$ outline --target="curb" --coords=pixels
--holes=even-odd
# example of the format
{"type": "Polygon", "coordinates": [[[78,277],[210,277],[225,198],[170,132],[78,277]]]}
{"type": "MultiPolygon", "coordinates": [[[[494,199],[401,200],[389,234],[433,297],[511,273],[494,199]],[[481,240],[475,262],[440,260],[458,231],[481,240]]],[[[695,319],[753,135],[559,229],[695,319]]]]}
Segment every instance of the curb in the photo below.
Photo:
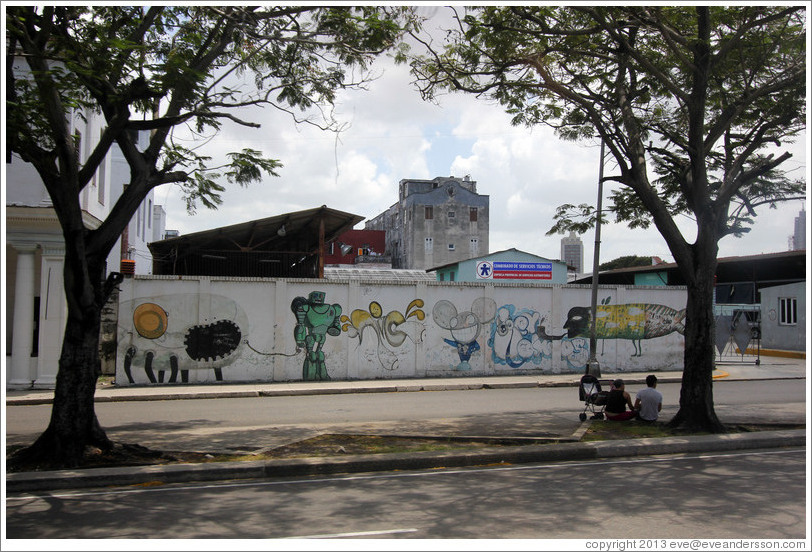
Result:
{"type": "MultiPolygon", "coordinates": [[[[146,394],[126,394],[102,396],[95,396],[95,402],[100,403],[126,401],[183,400],[227,398],[239,398],[320,395],[409,392],[432,391],[451,391],[489,389],[568,387],[577,387],[579,382],[511,382],[507,383],[491,382],[482,383],[440,383],[436,384],[426,383],[402,386],[368,386],[319,388],[217,391],[194,391],[183,393],[175,393],[168,391],[146,394]]],[[[23,406],[51,404],[54,400],[50,397],[34,397],[6,398],[7,406],[23,406]]],[[[679,382],[680,380],[673,378],[660,380],[662,382],[679,382]]],[[[634,379],[628,382],[635,383],[634,379]]]]}
{"type": "Polygon", "coordinates": [[[223,480],[233,480],[389,471],[451,468],[581,460],[701,452],[716,452],[768,448],[802,447],[806,445],[806,430],[774,430],[745,433],[658,438],[516,446],[481,449],[475,451],[425,452],[394,454],[357,455],[338,457],[312,457],[293,459],[195,464],[177,464],[137,467],[95,468],[90,469],[11,473],[6,475],[6,492],[29,492],[130,485],[156,485],[223,480]]]}
{"type": "MultiPolygon", "coordinates": [[[[540,382],[495,382],[448,384],[418,384],[402,386],[369,386],[321,388],[258,390],[204,391],[194,391],[182,393],[175,393],[162,389],[159,393],[141,394],[127,394],[100,396],[95,397],[95,403],[135,401],[215,399],[220,398],[240,398],[317,395],[433,391],[527,388],[578,387],[579,382],[540,382]]],[[[6,406],[24,406],[52,404],[52,396],[42,397],[6,397],[6,406]]],[[[755,378],[745,378],[731,377],[726,371],[713,376],[714,381],[755,381],[755,378]]],[[[658,383],[681,383],[681,378],[675,377],[658,378],[658,383]]],[[[793,379],[806,379],[805,376],[791,377],[757,378],[758,381],[793,379]]],[[[625,377],[627,384],[644,384],[646,379],[625,377]]]]}
{"type": "MultiPolygon", "coordinates": [[[[774,349],[755,349],[748,347],[743,354],[783,358],[806,359],[806,351],[798,351],[774,349]]],[[[737,353],[741,354],[740,349],[736,348],[737,353]]]]}

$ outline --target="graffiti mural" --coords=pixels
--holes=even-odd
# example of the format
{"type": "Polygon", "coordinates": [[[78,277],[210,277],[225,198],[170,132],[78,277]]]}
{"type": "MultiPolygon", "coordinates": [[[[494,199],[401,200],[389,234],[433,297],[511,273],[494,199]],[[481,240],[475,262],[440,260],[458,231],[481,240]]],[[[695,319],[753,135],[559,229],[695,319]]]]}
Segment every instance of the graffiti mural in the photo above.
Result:
{"type": "Polygon", "coordinates": [[[442,328],[450,331],[451,338],[442,340],[449,345],[456,348],[460,362],[455,366],[455,370],[466,371],[472,370],[469,362],[472,355],[480,350],[481,346],[477,340],[483,327],[487,325],[494,319],[496,311],[496,304],[493,299],[481,297],[474,300],[469,311],[458,312],[457,308],[451,301],[441,300],[436,303],[432,311],[432,317],[436,324],[442,328]]]}
{"type": "Polygon", "coordinates": [[[641,370],[680,370],[684,348],[686,290],[602,286],[595,319],[598,341],[590,348],[589,290],[581,286],[480,286],[472,282],[464,285],[383,285],[375,281],[320,283],[206,279],[175,280],[146,277],[122,282],[116,310],[110,315],[112,352],[115,357],[116,383],[126,385],[269,381],[297,381],[385,379],[475,374],[482,375],[582,373],[593,353],[608,373],[641,370]]]}
{"type": "Polygon", "coordinates": [[[149,383],[163,383],[169,370],[168,384],[177,382],[179,374],[181,382],[189,382],[189,370],[213,370],[216,380],[223,381],[222,368],[234,362],[241,354],[243,337],[247,330],[247,318],[239,305],[230,298],[218,295],[176,294],[151,297],[123,302],[120,307],[121,321],[119,328],[118,342],[123,354],[123,371],[129,383],[135,383],[139,377],[133,371],[134,367],[142,369],[149,383]],[[213,317],[203,320],[203,324],[189,324],[199,320],[197,310],[201,303],[209,305],[213,317]],[[131,318],[125,314],[132,312],[131,318]]]}
{"type": "Polygon", "coordinates": [[[560,368],[553,368],[552,358],[553,354],[552,341],[561,341],[560,358],[567,366],[567,370],[579,370],[585,367],[589,359],[589,340],[576,336],[571,338],[567,335],[549,335],[545,326],[546,317],[531,309],[520,309],[513,305],[505,305],[499,309],[491,327],[490,337],[488,344],[492,350],[492,358],[495,364],[514,368],[552,370],[558,372],[560,368]]]}
{"type": "Polygon", "coordinates": [[[561,358],[567,365],[568,370],[579,370],[585,368],[589,360],[590,353],[589,348],[589,340],[587,339],[578,337],[570,339],[565,336],[561,340],[561,358]]]}
{"type": "MultiPolygon", "coordinates": [[[[642,356],[642,341],[668,335],[675,332],[684,335],[686,311],[656,304],[636,303],[610,305],[608,299],[596,308],[596,335],[598,339],[621,339],[630,340],[634,348],[633,358],[642,356]]],[[[591,308],[577,306],[570,309],[564,327],[569,338],[580,337],[589,337],[591,320],[591,308]]]]}
{"type": "Polygon", "coordinates": [[[377,338],[377,347],[376,356],[382,367],[387,370],[397,370],[399,363],[397,356],[387,345],[393,348],[400,348],[408,338],[415,343],[421,342],[426,329],[422,321],[426,318],[423,309],[424,303],[422,299],[415,299],[408,304],[405,315],[399,311],[391,311],[384,316],[382,306],[376,301],[370,302],[368,310],[356,309],[351,312],[350,316],[341,315],[342,329],[352,338],[358,337],[359,345],[363,342],[363,337],[365,329],[371,329],[377,338]],[[407,320],[413,317],[417,320],[407,320]]]}
{"type": "Polygon", "coordinates": [[[324,302],[326,293],[319,291],[312,291],[307,298],[301,296],[294,298],[291,304],[291,309],[296,317],[296,324],[294,330],[294,334],[297,350],[304,349],[306,354],[303,364],[303,370],[302,377],[304,381],[322,381],[330,379],[326,369],[325,356],[322,350],[327,335],[338,336],[341,332],[339,321],[342,310],[338,304],[328,304],[324,302]]]}
{"type": "Polygon", "coordinates": [[[551,341],[540,339],[539,331],[544,329],[543,325],[544,319],[540,313],[529,309],[519,309],[513,305],[506,305],[499,308],[491,325],[491,332],[488,344],[492,350],[492,358],[496,364],[506,365],[513,368],[519,368],[528,362],[540,367],[545,358],[551,358],[551,341]]]}

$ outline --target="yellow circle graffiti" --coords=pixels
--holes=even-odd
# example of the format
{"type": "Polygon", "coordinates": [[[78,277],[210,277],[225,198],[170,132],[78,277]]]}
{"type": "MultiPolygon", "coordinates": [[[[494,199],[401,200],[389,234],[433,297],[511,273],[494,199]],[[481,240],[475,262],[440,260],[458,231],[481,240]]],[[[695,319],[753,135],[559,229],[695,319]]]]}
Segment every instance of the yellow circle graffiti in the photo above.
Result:
{"type": "Polygon", "coordinates": [[[369,311],[371,315],[375,318],[379,318],[383,315],[383,310],[380,304],[374,301],[369,304],[369,311]]]}
{"type": "Polygon", "coordinates": [[[168,316],[164,309],[153,303],[145,303],[138,306],[134,311],[133,318],[135,328],[139,335],[148,339],[156,339],[162,336],[166,332],[168,323],[168,316]]]}

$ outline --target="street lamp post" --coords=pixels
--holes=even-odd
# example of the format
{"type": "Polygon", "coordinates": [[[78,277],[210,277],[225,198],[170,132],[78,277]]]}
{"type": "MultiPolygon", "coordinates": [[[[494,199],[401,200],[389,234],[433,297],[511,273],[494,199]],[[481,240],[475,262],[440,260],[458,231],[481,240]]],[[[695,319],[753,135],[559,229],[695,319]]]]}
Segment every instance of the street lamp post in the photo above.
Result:
{"type": "Polygon", "coordinates": [[[597,341],[597,331],[596,327],[597,309],[598,280],[600,252],[600,241],[603,185],[604,157],[605,145],[603,140],[601,141],[597,207],[597,216],[595,228],[595,240],[593,262],[591,300],[590,335],[590,354],[585,373],[601,378],[600,365],[596,357],[597,341]]]}

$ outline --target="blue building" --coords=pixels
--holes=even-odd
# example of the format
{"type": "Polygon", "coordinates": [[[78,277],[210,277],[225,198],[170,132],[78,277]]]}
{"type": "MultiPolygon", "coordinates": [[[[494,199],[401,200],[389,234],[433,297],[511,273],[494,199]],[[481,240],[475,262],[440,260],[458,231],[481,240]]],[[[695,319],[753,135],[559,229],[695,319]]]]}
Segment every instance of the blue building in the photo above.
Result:
{"type": "Polygon", "coordinates": [[[530,283],[567,284],[567,264],[558,260],[551,260],[512,248],[510,249],[447,264],[427,269],[427,272],[435,271],[438,281],[483,282],[519,282],[530,283]]]}

